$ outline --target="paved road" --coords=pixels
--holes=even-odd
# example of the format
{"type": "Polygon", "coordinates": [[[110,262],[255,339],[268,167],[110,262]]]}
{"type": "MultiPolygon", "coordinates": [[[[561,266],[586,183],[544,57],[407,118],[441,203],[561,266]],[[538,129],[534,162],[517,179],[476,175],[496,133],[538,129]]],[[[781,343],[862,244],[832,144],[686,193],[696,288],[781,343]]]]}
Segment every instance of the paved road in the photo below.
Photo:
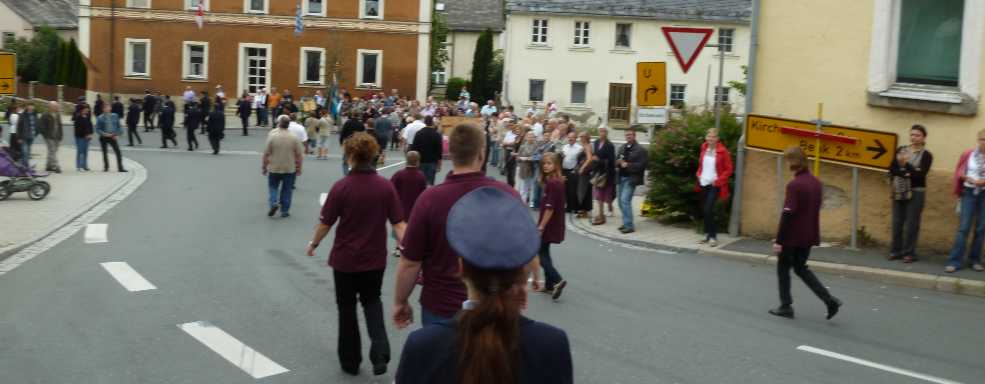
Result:
{"type": "MultiPolygon", "coordinates": [[[[392,376],[372,377],[364,360],[362,377],[341,374],[336,357],[336,315],[330,269],[325,266],[327,246],[313,259],[301,254],[316,221],[318,196],[340,177],[339,160],[307,161],[290,219],[267,219],[265,179],[259,175],[259,135],[247,138],[230,135],[226,146],[242,152],[217,156],[183,151],[132,150],[127,155],[148,167],[148,179],[139,190],[95,222],[108,224],[108,244],[85,244],[81,232],[0,278],[0,369],[5,383],[390,383],[392,376]],[[100,264],[123,261],[157,289],[130,293],[100,264]],[[242,367],[235,366],[193,336],[198,335],[242,367]]],[[[541,296],[533,297],[528,316],[559,326],[569,333],[578,383],[982,383],[985,372],[982,362],[985,303],[980,299],[821,276],[847,305],[834,321],[823,320],[823,307],[799,282],[794,285],[798,320],[773,318],[764,312],[776,303],[774,271],[770,268],[687,254],[675,254],[622,247],[569,231],[567,241],[555,249],[557,265],[571,284],[559,304],[541,296]],[[798,349],[812,347],[844,355],[839,359],[798,349]],[[884,365],[873,368],[849,357],[884,365]]],[[[392,374],[408,331],[390,330],[393,355],[392,374]]],[[[391,260],[384,287],[384,301],[392,299],[395,260],[391,260]]],[[[397,167],[380,172],[388,177],[397,167]]]]}

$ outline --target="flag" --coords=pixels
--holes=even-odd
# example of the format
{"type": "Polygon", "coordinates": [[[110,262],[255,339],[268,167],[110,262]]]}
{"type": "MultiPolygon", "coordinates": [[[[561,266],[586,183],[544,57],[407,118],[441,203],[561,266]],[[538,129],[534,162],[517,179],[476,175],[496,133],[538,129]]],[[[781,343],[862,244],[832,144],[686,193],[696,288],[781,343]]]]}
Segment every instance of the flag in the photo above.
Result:
{"type": "Polygon", "coordinates": [[[203,0],[199,0],[197,7],[196,15],[195,19],[199,29],[203,28],[204,20],[204,9],[203,0]]]}
{"type": "Polygon", "coordinates": [[[302,9],[300,1],[299,1],[296,7],[296,14],[295,27],[294,32],[296,37],[300,36],[304,29],[303,21],[302,16],[302,9]]]}

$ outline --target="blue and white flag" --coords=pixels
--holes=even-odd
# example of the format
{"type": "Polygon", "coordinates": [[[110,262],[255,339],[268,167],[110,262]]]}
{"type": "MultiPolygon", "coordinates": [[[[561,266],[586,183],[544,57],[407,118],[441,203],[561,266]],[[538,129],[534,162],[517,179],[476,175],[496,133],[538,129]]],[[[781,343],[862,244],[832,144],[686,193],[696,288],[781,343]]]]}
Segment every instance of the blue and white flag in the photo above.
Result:
{"type": "Polygon", "coordinates": [[[302,15],[302,9],[300,1],[299,1],[296,7],[296,16],[294,33],[296,37],[300,36],[304,30],[303,20],[302,15]]]}

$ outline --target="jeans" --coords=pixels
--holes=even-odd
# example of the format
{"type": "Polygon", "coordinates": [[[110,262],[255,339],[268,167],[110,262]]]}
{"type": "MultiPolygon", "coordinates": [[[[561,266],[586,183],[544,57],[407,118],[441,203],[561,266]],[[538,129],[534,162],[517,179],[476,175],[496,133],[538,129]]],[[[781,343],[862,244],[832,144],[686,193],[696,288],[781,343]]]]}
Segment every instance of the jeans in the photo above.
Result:
{"type": "Polygon", "coordinates": [[[422,171],[426,178],[428,185],[435,186],[435,178],[437,170],[437,163],[423,163],[423,161],[420,165],[420,170],[422,171]]]}
{"type": "Polygon", "coordinates": [[[343,153],[342,157],[342,161],[341,165],[343,173],[344,176],[349,174],[348,155],[344,153],[343,153]]]}
{"type": "Polygon", "coordinates": [[[791,286],[790,269],[792,268],[797,276],[812,290],[815,295],[825,303],[829,303],[832,299],[832,297],[826,288],[806,265],[810,252],[810,248],[788,247],[784,247],[778,258],[777,265],[777,271],[779,286],[779,294],[782,307],[790,307],[793,303],[790,291],[791,286]]]}
{"type": "Polygon", "coordinates": [[[966,250],[968,233],[971,229],[972,221],[975,221],[975,228],[970,252],[968,258],[974,263],[980,263],[983,240],[985,240],[985,192],[975,193],[973,188],[964,188],[961,194],[960,203],[960,221],[958,230],[946,265],[961,268],[964,255],[966,250]]]}
{"type": "Polygon", "coordinates": [[[720,188],[710,185],[702,187],[702,210],[704,225],[704,230],[706,234],[706,239],[717,239],[717,226],[714,208],[718,198],[720,188]]]}
{"type": "Polygon", "coordinates": [[[497,144],[499,144],[494,142],[488,147],[489,151],[489,157],[490,159],[489,164],[495,167],[500,167],[499,161],[500,159],[500,149],[497,144]]]}
{"type": "Polygon", "coordinates": [[[75,138],[75,141],[77,149],[76,163],[77,169],[88,169],[87,160],[88,151],[89,145],[89,138],[75,138]]]}
{"type": "Polygon", "coordinates": [[[266,108],[256,108],[257,124],[259,126],[266,126],[268,122],[268,112],[266,108]]]}
{"type": "Polygon", "coordinates": [[[20,141],[21,143],[22,164],[26,167],[30,167],[30,150],[33,143],[34,137],[22,137],[20,141]]]}
{"type": "Polygon", "coordinates": [[[632,200],[636,186],[634,185],[631,177],[625,176],[621,176],[619,180],[618,197],[619,207],[622,213],[623,224],[623,228],[630,230],[634,229],[633,217],[632,200]]]}
{"type": "Polygon", "coordinates": [[[421,310],[421,326],[424,327],[443,321],[452,320],[449,318],[443,317],[426,309],[422,307],[421,310]]]}
{"type": "Polygon", "coordinates": [[[922,211],[924,206],[926,191],[922,189],[918,190],[914,189],[910,200],[903,200],[893,201],[892,220],[892,238],[890,254],[895,257],[910,256],[916,258],[916,246],[920,228],[922,211]]]}
{"type": "Polygon", "coordinates": [[[387,364],[390,360],[390,348],[385,327],[383,307],[381,299],[381,290],[384,270],[353,273],[344,273],[337,270],[333,272],[336,298],[339,315],[339,327],[338,354],[341,365],[346,368],[354,369],[358,367],[362,360],[361,351],[361,340],[356,307],[358,302],[362,304],[366,326],[371,342],[369,358],[374,365],[387,364]]]}
{"type": "Polygon", "coordinates": [[[539,253],[540,264],[544,271],[545,281],[544,287],[549,291],[553,290],[554,286],[562,281],[562,277],[555,267],[550,252],[550,243],[542,240],[539,253]]]}
{"type": "Polygon", "coordinates": [[[269,173],[268,175],[269,205],[272,209],[279,202],[282,214],[289,213],[296,176],[294,173],[269,173]]]}

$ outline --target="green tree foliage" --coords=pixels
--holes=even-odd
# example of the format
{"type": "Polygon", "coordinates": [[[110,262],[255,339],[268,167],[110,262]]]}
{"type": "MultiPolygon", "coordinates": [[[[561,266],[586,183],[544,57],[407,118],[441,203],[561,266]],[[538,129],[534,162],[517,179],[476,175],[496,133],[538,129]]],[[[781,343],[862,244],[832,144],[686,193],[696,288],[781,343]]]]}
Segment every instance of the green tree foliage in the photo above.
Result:
{"type": "Polygon", "coordinates": [[[57,84],[56,77],[59,55],[59,47],[61,41],[54,29],[43,25],[36,33],[32,41],[32,50],[34,54],[32,58],[39,69],[38,77],[38,81],[44,84],[57,84]]]}
{"type": "Polygon", "coordinates": [[[494,79],[493,69],[494,65],[493,42],[492,32],[487,28],[480,36],[477,42],[473,62],[471,86],[470,92],[472,96],[472,100],[478,100],[480,103],[495,97],[494,79]]]}
{"type": "Polygon", "coordinates": [[[458,100],[461,91],[467,84],[466,80],[462,78],[457,77],[453,77],[448,79],[446,91],[446,100],[458,100]]]}
{"type": "Polygon", "coordinates": [[[31,40],[20,38],[5,47],[6,49],[17,54],[17,72],[23,82],[38,81],[44,84],[55,85],[64,85],[77,88],[85,88],[87,72],[83,58],[74,40],[65,43],[52,28],[45,26],[39,29],[31,40]]]}
{"type": "MultiPolygon", "coordinates": [[[[503,50],[495,50],[491,73],[491,79],[493,95],[503,89],[503,79],[505,56],[503,50]]],[[[489,98],[491,99],[495,97],[494,96],[489,98]]]]}
{"type": "Polygon", "coordinates": [[[68,73],[68,79],[65,84],[71,87],[83,89],[87,89],[87,69],[82,55],[74,39],[71,39],[68,44],[69,48],[68,49],[71,54],[69,62],[71,63],[68,73]]]}
{"type": "MultiPolygon", "coordinates": [[[[667,127],[659,131],[651,142],[649,172],[650,188],[647,201],[653,205],[658,219],[668,223],[697,222],[701,216],[699,203],[700,193],[695,190],[700,148],[709,129],[714,127],[714,113],[710,111],[683,110],[682,115],[669,120],[667,127]]],[[[722,118],[720,136],[721,141],[734,156],[737,142],[743,129],[733,113],[723,113],[722,118]]],[[[719,201],[716,207],[716,220],[722,225],[728,222],[730,203],[719,201]]]]}
{"type": "Polygon", "coordinates": [[[430,63],[431,71],[437,71],[443,69],[449,59],[448,52],[445,48],[448,32],[448,27],[446,17],[443,13],[434,11],[433,16],[431,37],[430,58],[430,63]]]}
{"type": "Polygon", "coordinates": [[[54,84],[67,84],[69,70],[70,66],[69,61],[71,54],[68,50],[68,44],[63,41],[59,41],[59,46],[56,57],[55,62],[56,63],[55,67],[54,84]]]}
{"type": "Polygon", "coordinates": [[[737,90],[741,94],[745,97],[747,90],[747,85],[746,81],[748,78],[748,67],[744,65],[740,68],[742,68],[744,79],[743,81],[728,81],[728,85],[732,88],[737,90]]]}

